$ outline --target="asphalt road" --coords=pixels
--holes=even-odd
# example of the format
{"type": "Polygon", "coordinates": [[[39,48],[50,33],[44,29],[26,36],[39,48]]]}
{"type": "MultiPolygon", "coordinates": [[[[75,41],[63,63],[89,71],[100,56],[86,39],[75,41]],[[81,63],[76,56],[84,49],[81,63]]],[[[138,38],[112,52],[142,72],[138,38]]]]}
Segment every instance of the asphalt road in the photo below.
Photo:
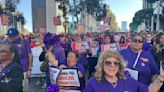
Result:
{"type": "Polygon", "coordinates": [[[38,84],[37,85],[38,78],[31,78],[30,81],[29,92],[45,92],[45,88],[42,88],[43,84],[44,86],[44,81],[43,80],[38,84]]]}

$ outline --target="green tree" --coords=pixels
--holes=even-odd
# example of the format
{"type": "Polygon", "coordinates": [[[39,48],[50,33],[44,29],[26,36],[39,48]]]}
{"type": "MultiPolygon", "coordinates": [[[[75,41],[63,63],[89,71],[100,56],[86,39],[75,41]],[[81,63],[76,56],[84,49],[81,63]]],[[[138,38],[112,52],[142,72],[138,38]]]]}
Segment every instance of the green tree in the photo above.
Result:
{"type": "Polygon", "coordinates": [[[148,26],[150,24],[151,18],[153,15],[153,10],[155,9],[151,8],[147,8],[147,9],[140,10],[136,12],[134,17],[133,18],[132,24],[131,22],[130,25],[129,25],[132,30],[137,30],[138,26],[142,23],[145,22],[145,25],[148,26]]]}
{"type": "Polygon", "coordinates": [[[107,14],[106,16],[109,18],[110,22],[109,20],[109,25],[111,30],[118,30],[118,25],[116,21],[116,18],[114,14],[111,10],[109,4],[107,7],[107,12],[106,10],[107,14]]]}

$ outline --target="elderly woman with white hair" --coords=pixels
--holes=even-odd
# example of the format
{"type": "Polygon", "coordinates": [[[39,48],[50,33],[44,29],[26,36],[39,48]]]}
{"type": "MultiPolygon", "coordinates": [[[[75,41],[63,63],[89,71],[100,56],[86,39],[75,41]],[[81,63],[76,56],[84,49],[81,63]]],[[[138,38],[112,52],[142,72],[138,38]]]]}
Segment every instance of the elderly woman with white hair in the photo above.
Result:
{"type": "Polygon", "coordinates": [[[164,75],[163,77],[162,74],[164,71],[162,69],[161,73],[155,81],[148,86],[145,85],[137,81],[132,78],[128,77],[126,77],[125,72],[126,64],[122,57],[116,52],[108,51],[106,51],[100,55],[97,66],[96,67],[96,71],[95,75],[88,83],[86,87],[83,91],[84,92],[157,92],[160,88],[163,83],[164,79],[164,75]]]}

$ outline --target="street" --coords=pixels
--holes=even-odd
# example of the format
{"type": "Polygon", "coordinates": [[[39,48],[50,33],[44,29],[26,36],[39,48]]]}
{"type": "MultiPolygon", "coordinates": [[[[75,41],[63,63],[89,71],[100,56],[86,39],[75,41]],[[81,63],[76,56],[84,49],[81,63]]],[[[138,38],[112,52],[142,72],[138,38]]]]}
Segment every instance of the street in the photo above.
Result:
{"type": "Polygon", "coordinates": [[[30,88],[29,92],[46,92],[44,90],[46,89],[42,88],[43,82],[41,84],[37,85],[36,86],[37,79],[35,78],[31,78],[30,81],[30,85],[29,90],[30,88]]]}

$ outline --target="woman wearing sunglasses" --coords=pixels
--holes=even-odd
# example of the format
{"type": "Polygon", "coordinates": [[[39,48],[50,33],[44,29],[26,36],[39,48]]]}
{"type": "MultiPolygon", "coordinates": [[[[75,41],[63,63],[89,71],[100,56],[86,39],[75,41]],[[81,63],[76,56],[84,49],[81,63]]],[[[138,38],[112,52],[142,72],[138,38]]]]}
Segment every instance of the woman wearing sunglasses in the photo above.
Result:
{"type": "MultiPolygon", "coordinates": [[[[86,87],[83,91],[84,92],[157,92],[163,83],[164,79],[164,76],[158,76],[158,78],[149,86],[147,86],[129,77],[127,77],[125,76],[125,72],[126,64],[122,57],[116,52],[108,51],[106,51],[100,55],[97,66],[96,67],[96,71],[95,75],[88,83],[86,87]]],[[[163,70],[162,72],[164,72],[163,70]]]]}
{"type": "Polygon", "coordinates": [[[128,66],[127,64],[128,70],[129,68],[131,72],[131,76],[140,82],[146,85],[150,85],[150,84],[152,81],[152,79],[156,78],[158,73],[159,73],[159,70],[155,62],[154,58],[152,54],[142,49],[143,47],[143,37],[142,39],[141,35],[135,35],[132,40],[131,42],[131,46],[130,48],[121,50],[120,53],[127,62],[128,60],[128,66]],[[136,74],[134,77],[134,73],[136,74]]]}

